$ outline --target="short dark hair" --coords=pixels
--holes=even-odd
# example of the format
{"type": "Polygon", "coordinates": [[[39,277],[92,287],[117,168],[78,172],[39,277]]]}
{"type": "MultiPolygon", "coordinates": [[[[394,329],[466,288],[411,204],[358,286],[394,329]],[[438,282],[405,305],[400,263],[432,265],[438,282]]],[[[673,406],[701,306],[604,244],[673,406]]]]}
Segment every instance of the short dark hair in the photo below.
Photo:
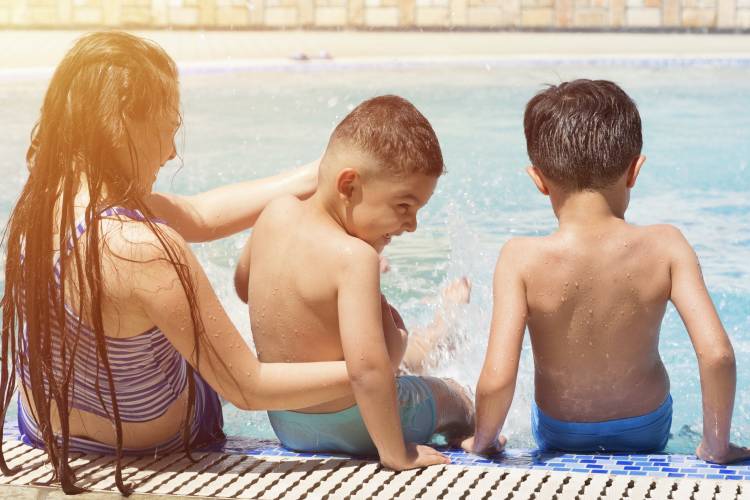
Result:
{"type": "Polygon", "coordinates": [[[394,95],[383,95],[364,101],[351,111],[334,129],[329,142],[329,148],[341,142],[357,147],[370,155],[391,173],[398,175],[405,175],[416,173],[439,176],[445,171],[441,149],[435,133],[429,122],[415,106],[405,99],[394,95]]]}
{"type": "Polygon", "coordinates": [[[527,104],[524,117],[524,129],[530,161],[547,177],[567,189],[581,190],[603,188],[610,185],[622,176],[641,151],[642,145],[641,121],[635,102],[617,85],[611,81],[580,79],[550,87],[534,96],[527,104]]]}

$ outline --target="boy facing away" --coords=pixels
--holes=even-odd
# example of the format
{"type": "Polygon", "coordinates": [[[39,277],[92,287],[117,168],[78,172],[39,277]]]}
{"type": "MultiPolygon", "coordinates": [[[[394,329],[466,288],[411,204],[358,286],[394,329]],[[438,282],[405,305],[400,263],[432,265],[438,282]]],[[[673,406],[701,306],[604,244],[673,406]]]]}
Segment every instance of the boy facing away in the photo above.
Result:
{"type": "Polygon", "coordinates": [[[535,402],[532,409],[532,432],[541,450],[642,452],[663,449],[669,437],[672,414],[669,380],[658,351],[659,330],[667,302],[671,300],[682,317],[698,358],[703,399],[703,438],[696,452],[701,459],[727,463],[750,456],[750,450],[729,443],[736,380],[734,352],[706,289],[696,255],[679,230],[667,225],[637,227],[623,220],[631,192],[643,164],[641,122],[635,103],[614,82],[578,80],[550,87],[532,98],[525,110],[524,127],[531,163],[528,173],[540,192],[549,197],[560,229],[545,237],[512,238],[502,249],[495,270],[493,286],[493,310],[488,350],[476,392],[476,434],[462,443],[467,451],[483,454],[501,451],[506,439],[499,435],[513,397],[525,326],[529,329],[535,365],[535,402]]]}
{"type": "Polygon", "coordinates": [[[346,360],[354,395],[294,412],[269,412],[269,418],[278,438],[286,447],[303,451],[328,451],[362,455],[378,453],[384,465],[397,470],[448,462],[446,457],[429,447],[416,445],[427,442],[434,432],[443,432],[456,441],[469,435],[474,422],[471,401],[456,383],[433,378],[395,375],[406,350],[406,331],[397,327],[390,307],[381,295],[379,253],[395,236],[417,229],[416,212],[428,202],[444,167],[439,143],[430,124],[412,104],[397,96],[382,96],[361,103],[335,128],[320,164],[318,187],[313,196],[303,202],[291,196],[279,199],[268,205],[258,220],[238,265],[236,284],[241,297],[247,290],[252,330],[259,358],[265,362],[300,362],[316,360],[346,360]]]}

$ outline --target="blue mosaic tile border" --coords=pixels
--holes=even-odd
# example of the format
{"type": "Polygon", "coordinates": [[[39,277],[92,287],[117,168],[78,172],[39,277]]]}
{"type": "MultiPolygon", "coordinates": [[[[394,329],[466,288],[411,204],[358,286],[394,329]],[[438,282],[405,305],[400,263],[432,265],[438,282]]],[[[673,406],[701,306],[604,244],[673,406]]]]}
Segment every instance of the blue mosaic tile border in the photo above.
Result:
{"type": "MultiPolygon", "coordinates": [[[[511,449],[496,457],[490,458],[479,457],[456,449],[441,448],[442,452],[449,456],[453,465],[532,469],[574,473],[584,473],[638,476],[750,481],[750,460],[731,465],[721,465],[708,463],[690,455],[664,454],[624,454],[620,455],[598,454],[542,453],[536,450],[524,449],[511,449]]],[[[231,437],[225,445],[212,450],[245,455],[311,458],[350,458],[344,455],[299,453],[283,448],[274,441],[262,441],[236,437],[231,437]]]]}
{"type": "MultiPolygon", "coordinates": [[[[750,460],[731,465],[721,465],[704,462],[693,455],[663,454],[623,454],[619,455],[599,454],[543,453],[530,449],[509,449],[499,456],[488,458],[472,455],[457,449],[437,447],[450,458],[453,465],[531,469],[573,473],[602,474],[639,476],[750,481],[750,460]]],[[[298,453],[279,446],[279,442],[232,436],[224,444],[205,448],[203,450],[255,456],[314,458],[338,458],[347,459],[351,456],[321,453],[298,453]]],[[[19,432],[15,421],[8,420],[5,426],[4,438],[20,440],[19,432]]]]}

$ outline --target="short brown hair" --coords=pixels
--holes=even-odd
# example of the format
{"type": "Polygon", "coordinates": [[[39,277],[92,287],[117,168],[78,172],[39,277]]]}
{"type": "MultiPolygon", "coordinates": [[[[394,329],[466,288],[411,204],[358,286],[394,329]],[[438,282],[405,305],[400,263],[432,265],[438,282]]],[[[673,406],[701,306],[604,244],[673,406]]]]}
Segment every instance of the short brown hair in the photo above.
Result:
{"type": "Polygon", "coordinates": [[[524,117],[524,127],[528,154],[533,165],[541,170],[544,175],[566,188],[579,190],[604,188],[612,184],[625,173],[634,159],[640,154],[642,146],[641,120],[635,103],[620,87],[611,81],[580,79],[550,87],[534,96],[527,104],[524,117]]]}
{"type": "Polygon", "coordinates": [[[383,95],[364,101],[351,111],[338,125],[334,130],[329,141],[328,148],[341,143],[355,146],[370,155],[392,174],[405,175],[416,173],[439,176],[444,172],[443,157],[437,137],[428,120],[406,99],[393,95],[383,95]]]}

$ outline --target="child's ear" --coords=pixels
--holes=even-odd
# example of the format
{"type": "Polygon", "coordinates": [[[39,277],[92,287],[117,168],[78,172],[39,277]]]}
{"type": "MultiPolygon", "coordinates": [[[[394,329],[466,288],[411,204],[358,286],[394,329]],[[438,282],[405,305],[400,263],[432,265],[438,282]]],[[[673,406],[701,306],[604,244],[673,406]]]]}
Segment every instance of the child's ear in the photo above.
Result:
{"type": "Polygon", "coordinates": [[[627,175],[627,179],[626,186],[629,188],[633,188],[640,172],[642,166],[646,159],[645,155],[638,155],[632,162],[628,170],[627,175]]]}
{"type": "Polygon", "coordinates": [[[549,189],[546,184],[546,182],[541,172],[537,167],[531,165],[527,167],[526,171],[529,176],[534,183],[538,190],[544,195],[549,196],[549,189]]]}
{"type": "Polygon", "coordinates": [[[336,178],[336,185],[339,198],[346,203],[349,203],[353,197],[354,191],[359,181],[359,174],[354,168],[345,168],[339,172],[336,178]]]}

